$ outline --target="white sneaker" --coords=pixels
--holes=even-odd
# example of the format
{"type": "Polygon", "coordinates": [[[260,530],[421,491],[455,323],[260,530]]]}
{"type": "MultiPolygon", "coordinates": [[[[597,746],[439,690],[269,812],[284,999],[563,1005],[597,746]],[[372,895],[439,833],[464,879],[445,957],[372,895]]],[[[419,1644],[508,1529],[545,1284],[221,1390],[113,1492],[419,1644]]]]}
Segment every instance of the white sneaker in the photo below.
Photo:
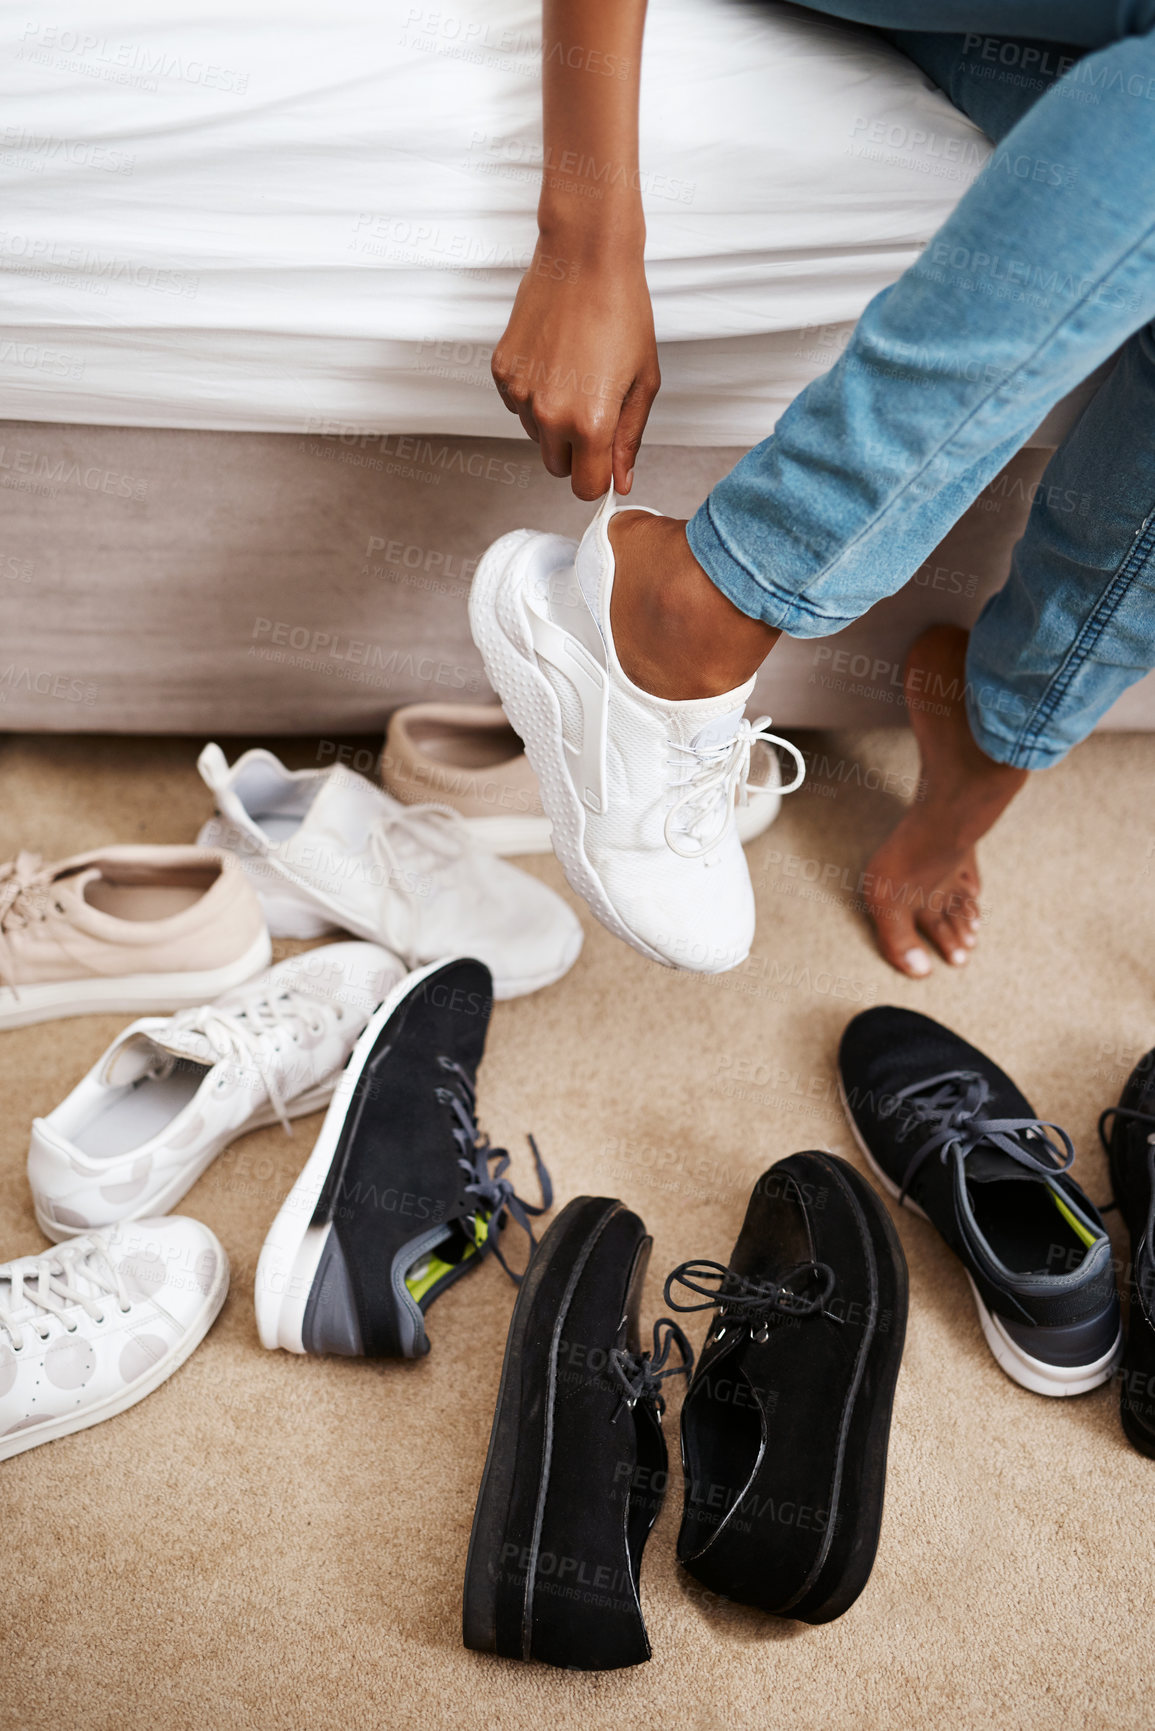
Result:
{"type": "MultiPolygon", "coordinates": [[[[386,791],[406,804],[434,799],[458,811],[472,840],[487,852],[507,857],[552,853],[551,825],[542,808],[537,783],[522,746],[499,704],[477,705],[427,702],[395,709],[389,720],[379,771],[386,791]]],[[[781,770],[775,749],[759,738],[750,752],[749,791],[764,795],[738,804],[735,815],[739,833],[744,845],[762,834],[772,824],[780,809],[781,770]]]]}
{"type": "Polygon", "coordinates": [[[406,806],[360,775],[341,767],[290,772],[266,749],[247,751],[230,769],[220,747],[209,744],[197,764],[216,801],[219,815],[201,830],[215,845],[234,853],[253,880],[274,936],[310,936],[339,927],[390,948],[412,969],[451,954],[475,956],[490,966],[496,999],[511,998],[535,991],[561,978],[577,959],[583,941],[580,923],[565,902],[545,884],[479,848],[457,813],[437,805],[406,806]]]}
{"type": "Polygon", "coordinates": [[[309,951],[278,964],[259,979],[200,1008],[134,1022],[112,1044],[90,1072],[58,1107],[32,1125],[27,1169],[38,1225],[56,1241],[139,1217],[161,1215],[176,1204],[226,1146],[250,1130],[322,1109],[330,1099],[348,1057],[373,1011],[406,971],[398,959],[375,945],[351,941],[309,951]]]}
{"type": "Polygon", "coordinates": [[[571,885],[609,929],[656,962],[701,972],[719,972],[737,966],[750,951],[755,917],[753,893],[734,818],[735,804],[761,792],[748,781],[751,752],[760,738],[779,745],[794,757],[798,772],[788,787],[767,789],[775,798],[800,786],[806,770],[797,748],[768,732],[769,717],[750,724],[742,715],[754,682],[712,699],[671,702],[644,692],[623,673],[614,648],[609,614],[615,564],[607,526],[617,507],[611,490],[579,544],[559,536],[525,530],[504,536],[485,553],[472,582],[470,624],[489,676],[536,772],[557,855],[571,885]]]}
{"type": "Polygon", "coordinates": [[[120,1225],[107,1234],[78,1238],[70,1244],[0,1265],[0,1460],[117,1415],[153,1392],[188,1358],[210,1328],[224,1302],[229,1286],[229,1261],[215,1234],[195,1220],[172,1217],[120,1225]]]}

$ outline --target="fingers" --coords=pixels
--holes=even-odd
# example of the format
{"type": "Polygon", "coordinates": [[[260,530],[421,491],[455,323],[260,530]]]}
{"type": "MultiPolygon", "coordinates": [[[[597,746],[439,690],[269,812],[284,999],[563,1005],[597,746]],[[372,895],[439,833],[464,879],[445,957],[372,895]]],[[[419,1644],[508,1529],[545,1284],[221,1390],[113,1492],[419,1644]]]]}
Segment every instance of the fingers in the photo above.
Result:
{"type": "Polygon", "coordinates": [[[655,368],[639,375],[620,400],[609,394],[578,393],[577,397],[533,387],[508,364],[500,349],[494,353],[491,370],[498,391],[507,409],[518,416],[528,436],[539,444],[545,469],[557,478],[572,476],[572,491],[582,500],[593,501],[603,496],[613,484],[621,494],[629,493],[636,458],[660,379],[655,368]]]}
{"type": "Polygon", "coordinates": [[[632,485],[634,467],[652,405],[660,386],[660,376],[656,370],[651,374],[640,375],[634,382],[623,403],[613,441],[612,456],[613,485],[619,494],[628,494],[632,485]]]}

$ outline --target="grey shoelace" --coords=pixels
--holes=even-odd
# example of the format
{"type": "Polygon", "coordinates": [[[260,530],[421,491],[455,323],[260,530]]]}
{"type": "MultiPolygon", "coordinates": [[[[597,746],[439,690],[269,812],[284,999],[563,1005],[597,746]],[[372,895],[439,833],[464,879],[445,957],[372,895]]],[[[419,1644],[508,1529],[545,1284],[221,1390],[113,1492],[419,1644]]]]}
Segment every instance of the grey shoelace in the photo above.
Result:
{"type": "Polygon", "coordinates": [[[664,1286],[664,1302],[682,1314],[716,1308],[720,1312],[714,1326],[714,1340],[721,1340],[733,1328],[747,1327],[752,1338],[762,1344],[769,1338],[770,1322],[775,1315],[800,1318],[821,1314],[840,1324],[843,1319],[826,1309],[835,1289],[835,1275],[829,1265],[817,1261],[799,1264],[774,1281],[755,1281],[714,1260],[692,1259],[675,1267],[664,1286]],[[700,1297],[699,1303],[680,1303],[672,1294],[677,1285],[700,1297]]]}
{"type": "Polygon", "coordinates": [[[671,1376],[690,1376],[694,1360],[693,1350],[681,1327],[670,1318],[661,1318],[654,1324],[652,1351],[638,1354],[615,1348],[608,1353],[607,1368],[622,1391],[622,1398],[611,1422],[616,1423],[623,1410],[633,1410],[640,1400],[648,1403],[660,1419],[665,1410],[665,1399],[660,1385],[671,1376]],[[681,1363],[668,1364],[671,1348],[677,1345],[681,1363]]]}
{"type": "Polygon", "coordinates": [[[468,1178],[464,1192],[476,1201],[479,1211],[488,1211],[488,1229],[484,1249],[491,1249],[511,1279],[519,1284],[523,1276],[510,1268],[497,1242],[497,1231],[504,1216],[508,1213],[527,1234],[533,1249],[537,1243],[529,1217],[543,1215],[553,1203],[552,1181],[532,1135],[527,1138],[533,1156],[542,1199],[540,1206],[533,1205],[517,1195],[510,1179],[504,1176],[511,1163],[510,1153],[501,1148],[493,1148],[478,1129],[475,1113],[476,1095],[474,1086],[464,1068],[443,1054],[437,1061],[440,1068],[453,1078],[453,1084],[436,1088],[437,1100],[450,1107],[453,1118],[452,1131],[458,1150],[458,1162],[468,1178]]]}
{"type": "Polygon", "coordinates": [[[937,1153],[944,1166],[953,1154],[961,1164],[981,1143],[995,1148],[1029,1170],[1051,1177],[1070,1168],[1075,1158],[1074,1144],[1061,1126],[1032,1118],[991,1118],[980,1115],[992,1092],[988,1080],[976,1072],[956,1069],[919,1080],[891,1096],[891,1111],[879,1115],[891,1116],[906,1106],[905,1121],[896,1132],[901,1142],[915,1127],[930,1126],[930,1132],[905,1168],[899,1200],[904,1200],[916,1175],[927,1159],[937,1153]],[[1045,1132],[1055,1131],[1062,1145],[1058,1146],[1045,1132]]]}

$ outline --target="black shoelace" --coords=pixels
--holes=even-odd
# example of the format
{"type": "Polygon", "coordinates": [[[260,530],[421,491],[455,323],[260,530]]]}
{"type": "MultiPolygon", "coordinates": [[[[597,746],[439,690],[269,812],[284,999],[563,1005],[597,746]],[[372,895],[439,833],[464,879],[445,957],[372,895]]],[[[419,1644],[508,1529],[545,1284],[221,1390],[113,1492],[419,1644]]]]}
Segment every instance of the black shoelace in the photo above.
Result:
{"type": "Polygon", "coordinates": [[[450,1107],[454,1118],[452,1132],[458,1148],[458,1162],[468,1178],[464,1193],[475,1200],[479,1212],[489,1211],[485,1249],[491,1249],[511,1279],[519,1285],[523,1275],[510,1268],[497,1241],[497,1231],[506,1213],[527,1233],[532,1249],[537,1245],[530,1218],[544,1214],[553,1203],[552,1182],[532,1134],[527,1138],[534,1159],[542,1200],[538,1207],[517,1196],[512,1181],[504,1175],[511,1164],[510,1154],[503,1148],[494,1148],[478,1129],[475,1113],[476,1095],[473,1083],[462,1067],[446,1056],[438,1056],[438,1066],[453,1077],[454,1084],[436,1088],[437,1101],[450,1107]]]}
{"type": "Polygon", "coordinates": [[[608,1353],[607,1368],[622,1390],[622,1398],[611,1422],[616,1423],[623,1410],[632,1410],[641,1401],[648,1402],[659,1419],[665,1411],[665,1401],[660,1384],[672,1376],[690,1376],[694,1359],[692,1347],[682,1329],[671,1318],[661,1318],[654,1324],[652,1352],[637,1354],[615,1348],[608,1353]],[[668,1364],[671,1348],[676,1345],[681,1359],[680,1364],[668,1364]]]}
{"type": "Polygon", "coordinates": [[[682,1314],[717,1308],[719,1313],[713,1326],[713,1338],[720,1341],[733,1328],[747,1328],[752,1338],[762,1344],[769,1338],[770,1321],[776,1316],[799,1318],[820,1314],[840,1323],[842,1319],[826,1309],[835,1287],[835,1274],[828,1264],[814,1261],[797,1265],[775,1281],[754,1281],[713,1260],[688,1260],[673,1270],[664,1286],[665,1303],[682,1314]],[[702,1298],[700,1303],[681,1303],[672,1296],[676,1285],[702,1298]]]}
{"type": "Polygon", "coordinates": [[[991,1118],[980,1115],[991,1094],[990,1083],[978,1073],[963,1070],[946,1072],[918,1081],[892,1095],[890,1112],[880,1111],[880,1116],[890,1116],[905,1108],[905,1120],[896,1133],[901,1141],[914,1129],[929,1125],[930,1132],[909,1162],[903,1177],[899,1200],[904,1200],[923,1163],[936,1153],[945,1165],[953,1153],[960,1163],[982,1143],[999,1150],[1024,1167],[1048,1177],[1069,1169],[1075,1158],[1074,1146],[1068,1134],[1056,1124],[1031,1118],[991,1118]],[[1054,1130],[1060,1139],[1060,1147],[1045,1132],[1054,1130]]]}

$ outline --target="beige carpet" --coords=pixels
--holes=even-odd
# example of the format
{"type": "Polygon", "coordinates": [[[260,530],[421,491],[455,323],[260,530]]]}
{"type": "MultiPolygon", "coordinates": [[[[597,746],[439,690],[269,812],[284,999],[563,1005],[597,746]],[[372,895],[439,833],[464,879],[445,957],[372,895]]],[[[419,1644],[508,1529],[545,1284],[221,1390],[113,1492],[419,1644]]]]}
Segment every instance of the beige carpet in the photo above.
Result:
{"type": "MultiPolygon", "coordinates": [[[[645,1555],[642,1593],[655,1659],[635,1671],[591,1677],[477,1657],[460,1646],[461,1574],[514,1292],[495,1263],[453,1288],[430,1313],[433,1354],[419,1365],[308,1361],[259,1349],[250,1294],[262,1237],[308,1150],[320,1118],[251,1135],[223,1156],[181,1205],[219,1233],[233,1260],[232,1294],[210,1337],[172,1381],[128,1414],[0,1466],[4,1574],[0,1723],[8,1731],[206,1731],[467,1726],[855,1731],[856,1727],[1137,1727],[1150,1724],[1155,1468],[1124,1443],[1113,1387],[1064,1404],[1013,1386],[986,1352],[961,1270],[925,1223],[904,1211],[898,1224],[911,1266],[911,1324],[897,1398],[882,1545],[867,1591],[843,1620],[821,1629],[773,1621],[705,1595],[674,1566],[679,1497],[672,1493],[645,1555]]],[[[832,1058],[842,1024],[860,1006],[887,1000],[927,1009],[988,1048],[1077,1140],[1077,1174],[1097,1200],[1107,1189],[1094,1121],[1155,1035],[1153,741],[1129,735],[1095,739],[1029,788],[984,853],[990,918],[969,969],[906,984],[879,962],[853,904],[855,873],[898,809],[893,791],[915,766],[907,734],[820,739],[812,782],[750,853],[762,914],[755,952],[744,971],[711,983],[657,969],[592,925],[573,975],[540,996],[497,1007],[481,1084],[482,1119],[529,1185],[523,1133],[535,1131],[563,1201],[580,1191],[618,1194],[643,1214],[654,1236],[649,1315],[667,1269],[690,1254],[725,1258],[758,1173],[789,1151],[821,1145],[856,1159],[833,1096],[832,1058]]],[[[190,743],[55,739],[0,742],[0,859],[24,845],[53,856],[115,840],[189,840],[208,809],[190,743]]],[[[58,1102],[121,1026],[120,1018],[84,1018],[0,1035],[0,1255],[41,1247],[23,1180],[29,1120],[58,1102]]],[[[560,887],[552,859],[531,868],[560,887]]]]}

